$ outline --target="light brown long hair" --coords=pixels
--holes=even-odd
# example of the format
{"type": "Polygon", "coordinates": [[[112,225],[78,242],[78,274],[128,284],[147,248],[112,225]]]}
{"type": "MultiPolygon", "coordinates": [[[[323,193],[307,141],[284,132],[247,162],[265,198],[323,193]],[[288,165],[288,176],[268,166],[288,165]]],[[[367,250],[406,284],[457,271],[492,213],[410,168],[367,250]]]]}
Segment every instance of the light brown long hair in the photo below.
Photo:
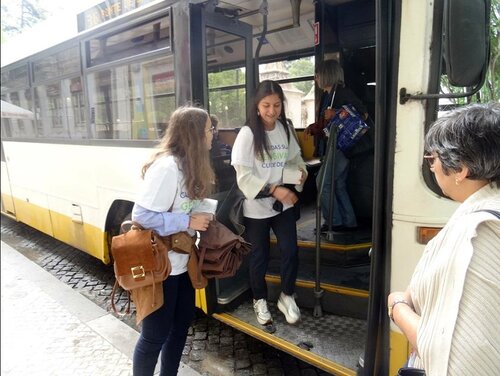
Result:
{"type": "Polygon", "coordinates": [[[150,160],[142,167],[142,175],[143,179],[148,168],[152,165],[154,161],[163,156],[168,155],[174,156],[185,179],[184,184],[190,199],[201,199],[207,197],[212,191],[215,176],[210,163],[209,152],[206,143],[207,134],[205,128],[209,115],[204,109],[188,106],[184,106],[179,108],[172,113],[167,130],[158,147],[158,151],[154,153],[150,160]]]}

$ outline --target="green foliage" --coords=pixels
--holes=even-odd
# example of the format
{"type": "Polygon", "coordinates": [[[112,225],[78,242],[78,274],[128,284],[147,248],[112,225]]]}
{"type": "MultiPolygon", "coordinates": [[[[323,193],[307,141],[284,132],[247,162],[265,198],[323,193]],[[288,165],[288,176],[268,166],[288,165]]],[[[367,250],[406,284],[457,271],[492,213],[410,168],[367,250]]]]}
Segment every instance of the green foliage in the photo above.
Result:
{"type": "Polygon", "coordinates": [[[9,36],[22,33],[25,30],[33,26],[40,21],[46,19],[48,12],[39,5],[39,0],[11,0],[9,1],[3,1],[1,7],[2,16],[1,19],[2,42],[9,36]]]}
{"type": "MultiPolygon", "coordinates": [[[[291,77],[298,77],[309,76],[314,74],[314,62],[310,59],[298,59],[300,60],[295,60],[290,63],[287,67],[291,77]]],[[[302,82],[298,82],[294,85],[306,95],[311,89],[313,85],[313,81],[306,81],[302,82]]]]}
{"type": "Polygon", "coordinates": [[[490,56],[489,69],[485,86],[481,91],[481,94],[484,99],[483,102],[500,100],[500,0],[492,0],[491,7],[490,32],[490,56]]]}
{"type": "Polygon", "coordinates": [[[245,122],[246,114],[245,87],[234,87],[238,85],[244,85],[245,81],[245,71],[238,68],[219,72],[209,73],[208,77],[209,97],[209,110],[212,115],[216,115],[219,120],[219,128],[230,128],[242,126],[245,122]],[[219,88],[225,88],[220,91],[219,88]]]}

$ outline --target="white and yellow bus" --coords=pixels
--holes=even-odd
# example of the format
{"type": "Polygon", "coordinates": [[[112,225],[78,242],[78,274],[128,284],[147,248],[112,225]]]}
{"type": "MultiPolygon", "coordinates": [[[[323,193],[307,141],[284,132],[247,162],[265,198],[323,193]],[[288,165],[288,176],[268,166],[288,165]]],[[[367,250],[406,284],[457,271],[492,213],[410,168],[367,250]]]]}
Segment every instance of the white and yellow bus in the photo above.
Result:
{"type": "MultiPolygon", "coordinates": [[[[273,79],[281,83],[287,97],[288,115],[296,129],[310,173],[302,198],[302,218],[297,222],[300,252],[297,300],[304,317],[298,326],[287,326],[276,313],[276,331],[272,334],[257,324],[251,307],[246,262],[233,279],[210,280],[208,287],[197,292],[197,306],[213,317],[335,375],[394,375],[410,353],[406,339],[387,317],[386,297],[391,290],[404,290],[427,241],[445,222],[457,205],[442,196],[423,160],[423,142],[427,127],[437,116],[440,96],[440,83],[443,73],[453,85],[463,87],[461,96],[471,96],[482,86],[488,59],[488,36],[489,0],[308,0],[141,1],[107,0],[77,15],[78,32],[59,31],[61,41],[46,47],[34,42],[26,46],[18,44],[14,56],[2,44],[1,100],[18,107],[2,111],[1,134],[1,212],[110,264],[109,239],[118,232],[120,223],[129,215],[140,180],[140,169],[168,125],[169,114],[179,105],[196,102],[218,116],[220,141],[231,145],[245,120],[246,109],[258,80],[273,79]],[[345,70],[347,84],[367,106],[373,125],[373,151],[351,159],[348,186],[360,227],[357,233],[314,235],[317,218],[317,197],[315,174],[322,161],[315,157],[313,138],[304,136],[304,127],[313,122],[320,97],[314,86],[314,64],[325,58],[339,59],[345,70]],[[19,56],[24,47],[33,49],[19,56]]],[[[274,246],[267,276],[272,311],[279,292],[279,255],[274,246]]],[[[227,155],[217,172],[221,198],[235,180],[227,155]]]]}

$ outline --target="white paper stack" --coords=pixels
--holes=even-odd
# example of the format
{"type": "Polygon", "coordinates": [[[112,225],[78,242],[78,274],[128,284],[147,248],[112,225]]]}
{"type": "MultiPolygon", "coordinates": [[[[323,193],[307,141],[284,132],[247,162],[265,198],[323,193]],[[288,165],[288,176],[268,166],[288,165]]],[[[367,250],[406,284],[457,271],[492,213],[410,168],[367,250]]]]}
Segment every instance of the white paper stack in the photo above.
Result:
{"type": "Polygon", "coordinates": [[[298,169],[296,169],[284,168],[283,173],[283,183],[286,184],[293,184],[295,185],[300,184],[300,180],[302,176],[302,171],[298,169]]]}

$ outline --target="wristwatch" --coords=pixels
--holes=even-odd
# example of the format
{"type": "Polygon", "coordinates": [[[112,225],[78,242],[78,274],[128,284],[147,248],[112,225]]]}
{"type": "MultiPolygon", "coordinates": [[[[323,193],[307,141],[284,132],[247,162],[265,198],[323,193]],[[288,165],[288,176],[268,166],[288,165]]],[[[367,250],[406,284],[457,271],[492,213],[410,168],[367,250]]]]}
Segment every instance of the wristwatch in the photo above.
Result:
{"type": "Polygon", "coordinates": [[[396,305],[400,303],[407,304],[405,305],[410,306],[408,302],[406,300],[399,298],[393,302],[393,304],[388,307],[388,315],[393,322],[394,322],[393,314],[393,310],[396,305]]]}

